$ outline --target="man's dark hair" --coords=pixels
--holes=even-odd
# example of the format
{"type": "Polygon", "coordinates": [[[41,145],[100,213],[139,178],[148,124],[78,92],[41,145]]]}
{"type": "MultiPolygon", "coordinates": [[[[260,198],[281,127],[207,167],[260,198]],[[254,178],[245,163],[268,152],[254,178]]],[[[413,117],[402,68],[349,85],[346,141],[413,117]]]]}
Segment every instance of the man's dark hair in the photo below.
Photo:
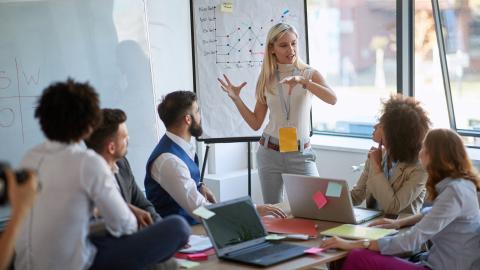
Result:
{"type": "Polygon", "coordinates": [[[383,114],[380,119],[380,123],[382,124],[385,142],[389,150],[389,156],[394,161],[412,163],[417,162],[419,152],[421,148],[423,140],[430,126],[430,121],[427,114],[418,101],[411,97],[403,96],[399,94],[390,97],[390,99],[383,103],[383,114]]]}
{"type": "Polygon", "coordinates": [[[99,105],[99,98],[93,87],[87,83],[79,83],[70,78],[63,82],[56,82],[47,87],[38,101],[38,106],[35,110],[35,118],[38,118],[42,130],[47,138],[51,140],[66,143],[76,142],[83,138],[88,133],[90,129],[94,129],[101,121],[101,113],[99,105]]]}
{"type": "Polygon", "coordinates": [[[85,139],[85,143],[87,147],[92,149],[99,153],[105,145],[106,140],[111,138],[115,136],[118,130],[120,124],[126,122],[127,118],[125,112],[119,109],[102,109],[103,118],[101,123],[87,139],[85,139]]]}
{"type": "Polygon", "coordinates": [[[185,116],[192,105],[197,99],[196,94],[192,92],[188,91],[175,91],[166,95],[162,101],[157,108],[158,114],[160,118],[163,122],[167,129],[168,128],[174,126],[178,121],[181,117],[185,116]]]}

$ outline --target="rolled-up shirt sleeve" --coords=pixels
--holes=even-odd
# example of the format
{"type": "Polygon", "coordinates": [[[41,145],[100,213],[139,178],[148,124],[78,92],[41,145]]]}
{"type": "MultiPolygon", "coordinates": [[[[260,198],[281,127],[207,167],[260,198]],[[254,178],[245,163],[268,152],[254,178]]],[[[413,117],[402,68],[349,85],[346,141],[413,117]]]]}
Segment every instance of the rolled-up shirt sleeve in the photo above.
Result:
{"type": "Polygon", "coordinates": [[[436,199],[432,207],[429,207],[422,210],[423,218],[414,226],[406,232],[390,237],[385,237],[378,240],[379,249],[382,254],[389,255],[397,254],[414,250],[420,247],[420,245],[430,239],[436,234],[442,230],[456,218],[461,212],[461,198],[459,198],[459,193],[455,191],[453,187],[447,187],[436,199]]]}
{"type": "Polygon", "coordinates": [[[128,234],[131,234],[137,231],[137,224],[135,216],[132,213],[123,199],[119,191],[115,186],[115,179],[113,174],[104,160],[99,157],[98,159],[85,159],[83,172],[85,181],[85,188],[92,199],[94,204],[98,209],[105,222],[106,228],[113,236],[117,237],[128,234]]]}
{"type": "Polygon", "coordinates": [[[161,186],[180,206],[188,212],[190,216],[196,218],[192,211],[201,206],[210,204],[202,194],[197,189],[195,181],[191,178],[189,169],[186,164],[177,157],[168,153],[164,153],[157,158],[152,165],[151,170],[151,174],[154,180],[161,185],[161,186]]]}

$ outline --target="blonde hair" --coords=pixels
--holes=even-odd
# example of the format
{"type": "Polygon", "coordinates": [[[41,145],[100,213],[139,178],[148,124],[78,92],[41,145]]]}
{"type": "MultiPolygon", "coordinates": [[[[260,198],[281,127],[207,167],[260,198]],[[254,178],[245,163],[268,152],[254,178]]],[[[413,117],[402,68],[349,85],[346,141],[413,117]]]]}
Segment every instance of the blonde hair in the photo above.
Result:
{"type": "MultiPolygon", "coordinates": [[[[265,44],[266,44],[265,49],[263,62],[261,71],[258,78],[256,88],[256,96],[257,100],[266,105],[266,100],[265,93],[267,90],[271,93],[274,93],[270,85],[274,79],[274,73],[277,68],[277,59],[272,53],[273,48],[273,44],[287,32],[291,32],[295,34],[298,39],[298,34],[295,28],[289,24],[283,23],[278,23],[271,28],[268,33],[265,44]]],[[[298,56],[298,50],[297,48],[296,57],[294,64],[298,69],[302,70],[308,67],[298,56]]]]}

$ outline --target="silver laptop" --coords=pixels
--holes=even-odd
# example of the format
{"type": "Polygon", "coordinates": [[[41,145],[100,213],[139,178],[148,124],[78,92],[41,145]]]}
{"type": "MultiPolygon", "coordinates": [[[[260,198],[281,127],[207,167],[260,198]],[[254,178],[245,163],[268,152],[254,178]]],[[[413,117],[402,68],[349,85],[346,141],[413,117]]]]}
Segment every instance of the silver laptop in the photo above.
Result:
{"type": "Polygon", "coordinates": [[[329,179],[318,177],[289,174],[282,174],[292,215],[298,217],[337,222],[353,224],[359,224],[365,222],[381,215],[382,211],[353,207],[347,182],[345,180],[329,179]],[[312,197],[319,191],[324,194],[328,202],[321,208],[319,208],[312,197]],[[329,183],[330,181],[335,188],[333,196],[328,196],[329,183]]]}
{"type": "Polygon", "coordinates": [[[260,266],[268,266],[300,256],[304,254],[304,252],[308,247],[284,243],[268,241],[265,238],[267,233],[249,196],[236,199],[208,206],[205,207],[216,214],[207,220],[203,219],[201,220],[211,240],[218,257],[222,259],[245,263],[260,266]]]}

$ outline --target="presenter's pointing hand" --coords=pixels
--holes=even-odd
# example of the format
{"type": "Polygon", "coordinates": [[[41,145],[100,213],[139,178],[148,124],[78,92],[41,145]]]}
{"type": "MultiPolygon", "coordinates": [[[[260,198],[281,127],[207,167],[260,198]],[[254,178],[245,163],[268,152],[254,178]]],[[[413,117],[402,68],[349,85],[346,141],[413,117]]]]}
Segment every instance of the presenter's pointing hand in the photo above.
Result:
{"type": "Polygon", "coordinates": [[[237,86],[233,85],[230,81],[228,77],[225,74],[223,75],[224,79],[223,81],[220,77],[216,79],[220,82],[222,90],[226,92],[231,99],[235,101],[235,100],[239,98],[240,92],[242,88],[246,85],[246,82],[244,82],[237,86]]]}

